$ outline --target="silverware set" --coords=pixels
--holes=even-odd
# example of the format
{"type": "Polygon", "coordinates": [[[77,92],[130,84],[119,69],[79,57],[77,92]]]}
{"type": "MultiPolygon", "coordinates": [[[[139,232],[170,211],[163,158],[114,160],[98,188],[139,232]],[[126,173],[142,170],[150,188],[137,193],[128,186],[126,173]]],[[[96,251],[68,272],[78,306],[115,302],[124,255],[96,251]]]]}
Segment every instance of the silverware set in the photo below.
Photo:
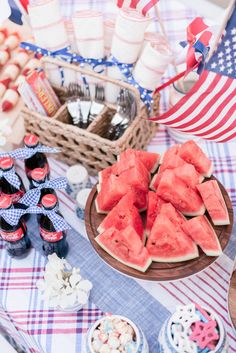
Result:
{"type": "MultiPolygon", "coordinates": [[[[81,128],[86,129],[104,109],[106,105],[105,102],[105,95],[104,86],[97,83],[95,86],[95,98],[91,99],[90,89],[88,84],[82,85],[75,83],[71,83],[67,90],[67,105],[68,111],[72,119],[73,124],[81,128]]],[[[116,111],[114,115],[108,114],[108,123],[106,131],[103,132],[102,136],[110,140],[117,140],[125,131],[135,117],[137,112],[137,107],[135,98],[132,92],[127,89],[122,88],[117,99],[116,111]]]]}

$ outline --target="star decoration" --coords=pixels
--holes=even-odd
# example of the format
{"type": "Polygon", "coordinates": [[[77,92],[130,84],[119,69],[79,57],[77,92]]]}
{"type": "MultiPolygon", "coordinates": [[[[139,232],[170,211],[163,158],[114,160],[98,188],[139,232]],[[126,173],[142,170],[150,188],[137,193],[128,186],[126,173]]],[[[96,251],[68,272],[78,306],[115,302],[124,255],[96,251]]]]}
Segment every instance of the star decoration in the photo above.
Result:
{"type": "Polygon", "coordinates": [[[210,343],[211,345],[212,341],[220,339],[219,338],[218,332],[217,334],[215,330],[217,324],[215,320],[211,320],[210,322],[204,323],[200,321],[196,322],[193,330],[191,336],[190,334],[189,339],[197,343],[198,346],[202,349],[206,348],[210,343]]]}
{"type": "Polygon", "coordinates": [[[178,351],[183,352],[193,353],[197,353],[198,351],[196,343],[190,341],[188,336],[186,332],[177,332],[175,338],[176,343],[175,344],[178,350],[178,351]]]}
{"type": "Polygon", "coordinates": [[[232,28],[234,29],[231,29],[231,34],[234,35],[236,34],[236,27],[232,28]]]}
{"type": "Polygon", "coordinates": [[[236,42],[236,37],[235,35],[232,39],[232,42],[236,42]]]}
{"type": "Polygon", "coordinates": [[[224,51],[228,54],[229,54],[231,50],[231,48],[228,48],[224,51]]]}
{"type": "Polygon", "coordinates": [[[233,72],[233,69],[231,68],[227,70],[227,73],[230,74],[233,72]]]}
{"type": "Polygon", "coordinates": [[[226,40],[224,44],[224,46],[229,46],[230,45],[230,41],[228,40],[226,40]]]}
{"type": "Polygon", "coordinates": [[[217,64],[215,62],[211,64],[211,68],[213,68],[213,69],[217,67],[217,64]]]}
{"type": "Polygon", "coordinates": [[[223,64],[221,67],[220,65],[220,70],[221,72],[224,71],[225,67],[223,64]]]}
{"type": "Polygon", "coordinates": [[[219,52],[221,53],[218,53],[218,57],[221,58],[224,56],[223,52],[219,52]]]}
{"type": "Polygon", "coordinates": [[[229,61],[231,60],[232,56],[230,54],[226,56],[226,60],[229,61]]]}
{"type": "Polygon", "coordinates": [[[176,311],[173,315],[172,318],[173,323],[177,323],[182,324],[182,326],[186,329],[190,327],[192,323],[193,323],[199,320],[199,318],[195,310],[195,306],[193,303],[188,305],[182,306],[178,306],[176,311]]]}
{"type": "Polygon", "coordinates": [[[230,62],[228,62],[226,66],[228,67],[232,66],[232,63],[230,62]]]}
{"type": "Polygon", "coordinates": [[[222,59],[220,59],[219,62],[220,65],[224,63],[224,60],[222,59]]]}

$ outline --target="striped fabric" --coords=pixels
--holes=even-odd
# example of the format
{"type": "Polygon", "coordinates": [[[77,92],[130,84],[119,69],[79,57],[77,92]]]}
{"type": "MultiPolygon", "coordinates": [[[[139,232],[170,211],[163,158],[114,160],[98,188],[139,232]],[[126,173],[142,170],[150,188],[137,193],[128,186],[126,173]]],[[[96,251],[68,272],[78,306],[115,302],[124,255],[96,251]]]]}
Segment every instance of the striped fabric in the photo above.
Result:
{"type": "MultiPolygon", "coordinates": [[[[92,248],[88,240],[83,222],[76,217],[75,210],[75,202],[64,192],[59,191],[60,207],[62,213],[73,228],[68,234],[69,248],[68,261],[74,266],[79,266],[83,276],[91,280],[94,286],[91,295],[91,299],[88,306],[78,313],[68,313],[52,310],[41,300],[35,284],[42,276],[46,260],[41,254],[41,244],[35,218],[31,219],[28,227],[30,236],[34,247],[27,258],[20,260],[11,259],[6,253],[0,241],[0,331],[12,336],[19,345],[25,347],[26,353],[85,353],[84,346],[88,327],[105,312],[111,312],[124,315],[130,318],[139,325],[144,331],[150,347],[150,353],[159,353],[157,346],[157,336],[161,326],[170,313],[175,310],[176,305],[188,303],[193,300],[202,305],[209,306],[219,314],[228,333],[229,345],[229,353],[236,353],[236,335],[232,328],[228,312],[227,301],[229,281],[234,261],[236,245],[236,225],[229,244],[223,255],[207,269],[191,277],[179,281],[158,283],[137,280],[123,276],[106,265],[97,255],[92,248]]],[[[202,147],[214,164],[214,174],[226,187],[236,212],[236,142],[220,144],[208,142],[202,142],[202,147]]],[[[170,0],[160,2],[161,12],[166,22],[170,39],[177,41],[184,36],[186,26],[193,16],[178,2],[170,0]]],[[[104,9],[110,14],[116,7],[114,1],[114,9],[110,1],[101,0],[96,2],[61,0],[63,12],[68,16],[81,6],[85,8],[89,6],[100,10],[104,9]]],[[[161,153],[174,144],[164,127],[160,127],[158,132],[149,145],[149,150],[161,153]]],[[[50,158],[51,178],[65,175],[68,166],[50,158]]],[[[164,91],[161,107],[162,112],[166,111],[168,104],[168,90],[164,91]]],[[[23,162],[19,162],[17,168],[20,175],[24,176],[23,162]]]]}

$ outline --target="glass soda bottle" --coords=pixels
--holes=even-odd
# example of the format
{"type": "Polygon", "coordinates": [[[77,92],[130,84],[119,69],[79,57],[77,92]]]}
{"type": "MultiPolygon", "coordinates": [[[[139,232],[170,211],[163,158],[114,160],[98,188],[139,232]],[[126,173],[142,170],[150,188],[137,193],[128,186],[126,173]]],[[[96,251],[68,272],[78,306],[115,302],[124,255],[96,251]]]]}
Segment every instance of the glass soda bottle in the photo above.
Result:
{"type": "MultiPolygon", "coordinates": [[[[1,188],[1,195],[4,196],[10,196],[11,199],[13,204],[16,204],[23,195],[25,194],[26,190],[23,183],[21,178],[20,177],[17,173],[15,173],[18,177],[20,181],[20,188],[19,190],[9,183],[4,177],[5,176],[2,177],[0,182],[1,188]]],[[[0,170],[5,171],[9,171],[14,168],[14,163],[12,158],[10,157],[3,157],[1,158],[0,159],[0,170]]]]}
{"type": "MultiPolygon", "coordinates": [[[[25,159],[25,171],[31,185],[31,172],[36,168],[42,168],[46,170],[47,177],[49,178],[50,174],[48,161],[46,156],[44,153],[40,152],[36,152],[33,156],[27,159],[25,159]]],[[[33,149],[37,147],[39,144],[39,138],[36,136],[32,134],[27,134],[24,139],[24,143],[25,147],[33,149]]]]}
{"type": "MultiPolygon", "coordinates": [[[[5,247],[9,255],[13,257],[21,258],[25,257],[28,253],[31,246],[31,242],[27,234],[27,228],[25,223],[21,218],[17,225],[11,225],[6,222],[4,218],[0,216],[0,235],[4,241],[5,247]]],[[[11,200],[10,196],[4,195],[6,196],[0,196],[0,210],[7,210],[14,207],[11,200]]]]}
{"type": "MultiPolygon", "coordinates": [[[[42,168],[37,168],[33,170],[31,174],[32,181],[34,184],[32,182],[31,188],[31,189],[36,188],[42,184],[43,184],[48,181],[48,178],[46,170],[42,168]]],[[[52,194],[56,196],[57,197],[55,190],[52,188],[42,188],[41,190],[41,194],[39,204],[41,204],[42,197],[48,194],[52,194]]]]}
{"type": "MultiPolygon", "coordinates": [[[[52,222],[47,215],[42,214],[40,218],[40,235],[42,239],[43,243],[42,248],[45,255],[46,256],[55,252],[60,258],[65,258],[68,252],[69,247],[66,239],[66,235],[65,231],[56,231],[52,222]]],[[[52,194],[48,194],[43,197],[41,202],[43,210],[55,210],[57,203],[57,197],[52,194]]],[[[62,216],[59,211],[55,212],[61,216],[62,216]]]]}

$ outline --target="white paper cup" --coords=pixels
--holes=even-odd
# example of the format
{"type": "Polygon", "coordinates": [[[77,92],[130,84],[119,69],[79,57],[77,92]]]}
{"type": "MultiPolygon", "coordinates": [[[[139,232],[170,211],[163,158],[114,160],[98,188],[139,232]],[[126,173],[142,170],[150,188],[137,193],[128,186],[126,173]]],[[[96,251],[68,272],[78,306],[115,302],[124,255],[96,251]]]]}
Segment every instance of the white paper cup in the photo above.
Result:
{"type": "Polygon", "coordinates": [[[76,197],[77,193],[82,189],[86,187],[88,180],[88,173],[85,167],[80,164],[76,164],[68,168],[66,175],[67,181],[71,192],[70,192],[73,197],[76,197]]]}

